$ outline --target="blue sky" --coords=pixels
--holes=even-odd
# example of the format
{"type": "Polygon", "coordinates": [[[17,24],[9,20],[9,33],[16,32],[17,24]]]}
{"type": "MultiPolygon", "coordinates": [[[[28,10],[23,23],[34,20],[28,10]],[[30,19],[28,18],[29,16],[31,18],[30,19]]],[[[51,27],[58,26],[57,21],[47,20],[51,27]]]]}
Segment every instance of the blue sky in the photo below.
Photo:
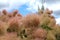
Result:
{"type": "MultiPolygon", "coordinates": [[[[31,12],[35,13],[36,12],[38,11],[38,4],[41,9],[41,0],[0,0],[0,10],[6,9],[7,11],[11,12],[16,9],[20,12],[19,13],[23,15],[24,16],[31,12]]],[[[60,0],[45,0],[44,6],[45,8],[49,8],[49,10],[53,10],[53,17],[54,15],[57,22],[57,24],[60,24],[60,0]]]]}

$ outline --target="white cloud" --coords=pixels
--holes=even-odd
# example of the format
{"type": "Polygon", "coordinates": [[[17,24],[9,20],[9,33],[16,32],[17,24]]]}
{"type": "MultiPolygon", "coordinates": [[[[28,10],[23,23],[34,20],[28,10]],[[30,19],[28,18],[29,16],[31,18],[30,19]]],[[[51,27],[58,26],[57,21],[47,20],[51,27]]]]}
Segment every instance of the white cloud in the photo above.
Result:
{"type": "Polygon", "coordinates": [[[28,2],[30,0],[11,0],[9,1],[10,7],[14,7],[12,8],[17,7],[18,7],[28,2]]]}
{"type": "MultiPolygon", "coordinates": [[[[26,9],[32,11],[37,11],[38,7],[38,4],[41,9],[41,4],[42,6],[41,1],[37,0],[31,0],[33,1],[30,0],[27,4],[28,8],[26,9]]],[[[60,10],[60,3],[58,2],[50,4],[48,4],[45,2],[44,4],[45,8],[49,8],[51,10],[55,11],[60,10]]]]}
{"type": "Polygon", "coordinates": [[[41,2],[40,4],[39,0],[30,0],[26,5],[28,6],[27,10],[29,10],[33,12],[34,10],[34,12],[37,11],[39,5],[40,9],[41,7],[41,2]]]}
{"type": "MultiPolygon", "coordinates": [[[[31,11],[35,11],[33,12],[37,11],[38,7],[38,4],[41,9],[41,0],[40,1],[38,0],[0,0],[0,4],[5,4],[5,5],[9,4],[9,7],[5,7],[5,9],[18,9],[21,5],[26,4],[28,6],[27,10],[31,11]]],[[[46,3],[44,4],[45,8],[48,8],[55,11],[56,10],[60,10],[60,3],[57,3],[49,4],[46,3]]]]}
{"type": "Polygon", "coordinates": [[[0,11],[4,8],[8,7],[9,5],[8,4],[8,0],[0,0],[0,11]]]}
{"type": "Polygon", "coordinates": [[[60,18],[56,18],[56,24],[60,24],[60,18]]]}
{"type": "Polygon", "coordinates": [[[28,2],[30,0],[0,0],[0,4],[7,5],[9,4],[9,6],[7,7],[0,8],[2,9],[6,9],[9,10],[13,9],[17,9],[22,5],[28,2]]]}
{"type": "Polygon", "coordinates": [[[0,3],[3,3],[4,4],[8,2],[8,0],[0,0],[0,3]]]}
{"type": "Polygon", "coordinates": [[[55,3],[50,5],[48,4],[47,8],[48,7],[50,9],[54,11],[60,10],[60,3],[55,3]]]}

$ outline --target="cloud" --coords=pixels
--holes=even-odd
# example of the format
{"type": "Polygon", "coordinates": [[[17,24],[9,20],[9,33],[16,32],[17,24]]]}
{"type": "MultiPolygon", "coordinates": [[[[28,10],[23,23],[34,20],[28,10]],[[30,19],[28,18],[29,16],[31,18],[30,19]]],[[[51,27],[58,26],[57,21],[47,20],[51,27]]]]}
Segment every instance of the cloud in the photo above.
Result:
{"type": "Polygon", "coordinates": [[[58,11],[54,11],[53,14],[58,17],[60,17],[60,10],[56,10],[58,11]]]}
{"type": "Polygon", "coordinates": [[[60,18],[56,18],[56,24],[60,24],[60,18]]]}
{"type": "Polygon", "coordinates": [[[8,0],[0,0],[0,4],[1,3],[5,4],[8,3],[8,0]]]}
{"type": "Polygon", "coordinates": [[[32,0],[31,2],[31,0],[27,3],[25,4],[29,7],[27,8],[26,9],[33,12],[39,11],[37,10],[39,5],[40,9],[41,7],[41,2],[38,0],[32,0]]]}
{"type": "Polygon", "coordinates": [[[11,0],[9,1],[10,7],[13,7],[14,8],[14,7],[18,7],[28,2],[29,0],[11,0]],[[15,6],[13,7],[13,6],[15,6]]]}
{"type": "MultiPolygon", "coordinates": [[[[50,1],[46,0],[45,4],[44,2],[44,7],[46,8],[50,8],[48,9],[55,11],[60,10],[60,1],[58,0],[48,0],[50,1]]],[[[31,0],[33,1],[30,0],[27,4],[28,8],[26,9],[30,11],[34,11],[34,12],[38,10],[38,4],[41,9],[42,3],[41,5],[41,0],[40,1],[38,0],[31,0]]]]}
{"type": "Polygon", "coordinates": [[[46,3],[50,4],[60,2],[60,0],[45,0],[46,3]]]}
{"type": "Polygon", "coordinates": [[[0,9],[10,6],[8,4],[8,0],[3,1],[5,0],[0,0],[0,9]]]}
{"type": "Polygon", "coordinates": [[[0,0],[0,5],[3,5],[1,4],[6,5],[10,5],[7,7],[0,8],[3,9],[9,10],[16,9],[17,9],[21,6],[28,2],[30,0],[0,0]]]}
{"type": "MultiPolygon", "coordinates": [[[[60,10],[60,2],[51,0],[44,3],[45,8],[49,8],[50,10],[57,11],[57,10],[60,10]],[[56,2],[54,3],[54,2],[56,2]],[[53,3],[52,2],[53,2],[53,3]],[[51,3],[52,3],[52,4],[51,3]]],[[[32,1],[30,1],[29,3],[27,3],[28,8],[27,8],[28,10],[32,10],[33,12],[34,10],[37,11],[38,8],[38,4],[41,9],[41,5],[43,5],[41,4],[41,1],[38,0],[32,0],[32,1]]]]}
{"type": "Polygon", "coordinates": [[[55,11],[60,10],[60,3],[55,3],[53,4],[47,6],[47,7],[52,10],[55,11]]]}
{"type": "MultiPolygon", "coordinates": [[[[13,9],[17,9],[23,5],[24,5],[24,4],[28,6],[28,8],[25,8],[28,10],[34,12],[36,12],[38,8],[38,4],[41,9],[41,4],[42,6],[41,1],[42,0],[0,0],[0,4],[9,5],[9,7],[5,7],[5,9],[9,10],[13,9]]],[[[50,1],[46,0],[46,3],[44,4],[45,8],[48,8],[55,11],[55,10],[59,10],[60,9],[59,6],[60,8],[60,3],[56,2],[60,0],[55,1],[57,0],[48,0],[50,1]],[[53,4],[48,4],[51,3],[53,4]],[[55,2],[57,3],[54,3],[55,2]]]]}

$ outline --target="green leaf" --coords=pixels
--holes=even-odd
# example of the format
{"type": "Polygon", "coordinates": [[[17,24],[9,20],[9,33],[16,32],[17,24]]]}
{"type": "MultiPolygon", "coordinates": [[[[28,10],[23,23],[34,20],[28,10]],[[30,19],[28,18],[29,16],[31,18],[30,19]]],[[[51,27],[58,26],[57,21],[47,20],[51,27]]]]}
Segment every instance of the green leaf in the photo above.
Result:
{"type": "Polygon", "coordinates": [[[42,28],[48,30],[52,30],[52,28],[51,28],[46,25],[41,25],[42,28]]]}

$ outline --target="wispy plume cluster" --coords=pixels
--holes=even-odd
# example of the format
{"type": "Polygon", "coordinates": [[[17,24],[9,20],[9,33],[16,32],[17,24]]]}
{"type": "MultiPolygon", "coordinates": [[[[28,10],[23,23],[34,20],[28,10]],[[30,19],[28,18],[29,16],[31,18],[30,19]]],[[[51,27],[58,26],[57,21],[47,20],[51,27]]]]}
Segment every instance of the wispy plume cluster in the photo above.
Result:
{"type": "Polygon", "coordinates": [[[5,10],[2,11],[0,17],[0,33],[3,33],[1,34],[2,36],[4,32],[5,35],[7,32],[11,33],[12,32],[16,32],[17,33],[17,37],[21,38],[19,39],[22,40],[29,40],[27,39],[32,40],[55,40],[59,39],[60,40],[59,37],[60,35],[58,34],[60,34],[59,30],[60,32],[60,26],[57,24],[56,23],[54,16],[51,15],[53,11],[51,11],[48,9],[44,10],[46,11],[39,10],[41,11],[35,14],[31,13],[33,14],[29,14],[25,16],[23,16],[17,11],[19,10],[15,10],[12,12],[8,12],[5,10]],[[59,36],[58,36],[58,35],[59,35],[59,36]]]}

